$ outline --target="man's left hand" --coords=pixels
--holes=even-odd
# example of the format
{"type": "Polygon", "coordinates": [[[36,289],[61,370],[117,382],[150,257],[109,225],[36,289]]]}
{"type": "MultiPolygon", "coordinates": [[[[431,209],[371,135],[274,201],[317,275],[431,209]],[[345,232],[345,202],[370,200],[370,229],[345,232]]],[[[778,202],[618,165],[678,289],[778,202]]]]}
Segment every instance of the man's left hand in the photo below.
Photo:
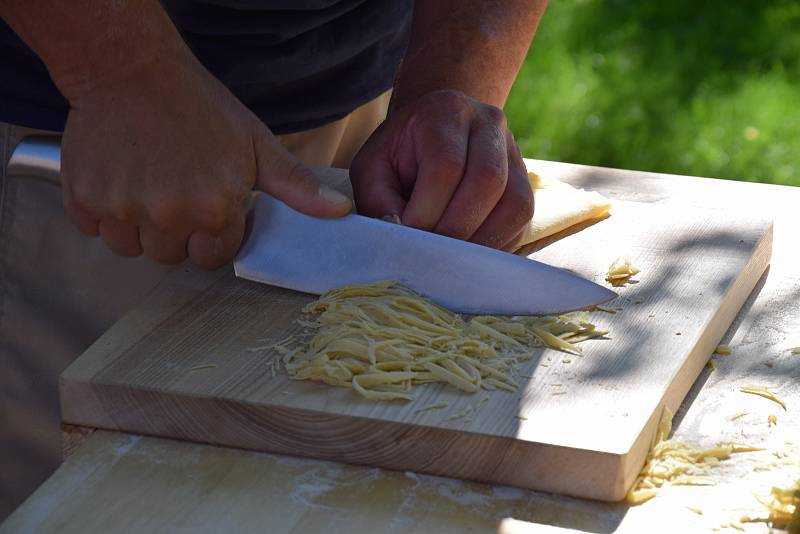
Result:
{"type": "Polygon", "coordinates": [[[509,250],[515,248],[534,210],[533,195],[518,146],[507,127],[505,115],[499,108],[482,103],[460,92],[443,90],[429,93],[393,111],[365,144],[352,162],[351,175],[358,212],[375,217],[398,215],[405,225],[496,248],[509,250]]]}

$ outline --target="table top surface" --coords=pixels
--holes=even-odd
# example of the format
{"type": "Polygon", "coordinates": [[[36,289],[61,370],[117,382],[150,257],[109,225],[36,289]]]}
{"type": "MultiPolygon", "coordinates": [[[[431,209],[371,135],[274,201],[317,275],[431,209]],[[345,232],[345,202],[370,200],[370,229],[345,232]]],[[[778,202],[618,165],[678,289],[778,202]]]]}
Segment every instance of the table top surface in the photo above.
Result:
{"type": "Polygon", "coordinates": [[[795,212],[800,204],[800,188],[645,173],[540,161],[536,163],[537,172],[556,175],[576,186],[597,190],[613,199],[664,205],[680,210],[689,207],[773,216],[775,223],[773,261],[722,340],[733,348],[730,356],[714,355],[714,367],[703,370],[674,419],[674,437],[703,447],[731,441],[764,447],[764,451],[731,456],[709,475],[714,486],[673,486],[641,506],[602,503],[536,492],[448,479],[103,431],[94,432],[44,485],[0,527],[0,532],[36,531],[87,532],[158,530],[308,532],[464,532],[646,532],[707,530],[767,532],[765,523],[734,524],[744,515],[765,515],[757,496],[769,494],[770,487],[800,479],[800,356],[790,350],[800,345],[800,261],[795,212]],[[739,392],[741,385],[767,386],[786,402],[786,411],[768,399],[739,392]],[[778,416],[776,425],[767,424],[770,414],[778,416]]]}

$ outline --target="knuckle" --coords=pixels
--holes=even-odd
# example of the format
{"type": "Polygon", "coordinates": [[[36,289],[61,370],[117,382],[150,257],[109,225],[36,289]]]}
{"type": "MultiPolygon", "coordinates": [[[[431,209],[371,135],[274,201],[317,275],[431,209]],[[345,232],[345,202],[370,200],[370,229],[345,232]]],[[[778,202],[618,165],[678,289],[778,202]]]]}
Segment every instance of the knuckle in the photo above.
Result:
{"type": "Polygon", "coordinates": [[[147,205],[147,217],[152,226],[159,231],[165,231],[169,230],[174,226],[176,219],[180,213],[179,208],[177,203],[170,199],[164,198],[157,198],[149,201],[147,205]]]}
{"type": "Polygon", "coordinates": [[[453,102],[459,103],[465,101],[467,97],[464,92],[454,89],[442,89],[433,93],[439,98],[446,102],[448,101],[453,102]]]}
{"type": "Polygon", "coordinates": [[[69,204],[70,205],[82,210],[89,211],[93,209],[95,205],[98,191],[92,182],[87,180],[68,181],[67,185],[69,204]]]}
{"type": "Polygon", "coordinates": [[[503,130],[505,130],[507,123],[507,119],[505,113],[499,108],[493,105],[485,104],[483,107],[483,111],[485,115],[489,122],[497,126],[503,130]]]}
{"type": "Polygon", "coordinates": [[[533,192],[531,191],[520,190],[519,192],[511,196],[511,200],[515,208],[514,212],[517,216],[517,222],[523,224],[530,220],[533,217],[535,208],[533,192]]]}
{"type": "Polygon", "coordinates": [[[109,200],[108,207],[110,215],[119,221],[127,223],[133,222],[135,218],[135,209],[126,196],[118,195],[109,200]]]}
{"type": "Polygon", "coordinates": [[[498,161],[485,160],[478,164],[473,172],[475,176],[480,182],[484,188],[493,191],[504,191],[507,184],[507,169],[498,161]]]}
{"type": "Polygon", "coordinates": [[[457,182],[461,180],[464,170],[465,161],[455,153],[449,153],[445,151],[438,155],[434,166],[436,180],[440,182],[457,182]]]}
{"type": "Polygon", "coordinates": [[[449,89],[435,92],[435,101],[434,105],[439,109],[441,113],[458,117],[466,114],[470,107],[470,103],[469,99],[463,92],[449,89]]]}
{"type": "Polygon", "coordinates": [[[227,224],[229,217],[229,203],[221,196],[217,195],[215,196],[208,196],[199,201],[198,200],[195,216],[199,224],[205,229],[215,232],[221,231],[227,224]]]}

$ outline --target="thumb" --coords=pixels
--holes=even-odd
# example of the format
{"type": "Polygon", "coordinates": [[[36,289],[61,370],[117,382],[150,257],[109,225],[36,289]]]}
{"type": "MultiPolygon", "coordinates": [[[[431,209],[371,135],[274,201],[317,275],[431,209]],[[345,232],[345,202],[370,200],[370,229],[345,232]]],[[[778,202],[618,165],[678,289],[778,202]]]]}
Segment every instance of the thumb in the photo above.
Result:
{"type": "Polygon", "coordinates": [[[317,177],[295,157],[284,148],[271,133],[266,132],[253,138],[257,167],[255,189],[265,192],[282,201],[291,207],[305,214],[320,217],[338,217],[347,214],[351,208],[351,200],[339,192],[321,183],[317,177]]]}

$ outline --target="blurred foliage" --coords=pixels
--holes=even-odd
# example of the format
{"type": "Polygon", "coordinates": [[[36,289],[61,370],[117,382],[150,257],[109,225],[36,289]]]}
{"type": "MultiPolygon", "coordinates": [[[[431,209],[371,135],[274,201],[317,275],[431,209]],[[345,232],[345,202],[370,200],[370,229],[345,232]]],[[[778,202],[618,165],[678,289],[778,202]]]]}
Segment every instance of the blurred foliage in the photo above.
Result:
{"type": "Polygon", "coordinates": [[[800,185],[800,2],[789,0],[735,1],[552,0],[506,106],[510,124],[526,157],[632,169],[794,185],[800,185]]]}

